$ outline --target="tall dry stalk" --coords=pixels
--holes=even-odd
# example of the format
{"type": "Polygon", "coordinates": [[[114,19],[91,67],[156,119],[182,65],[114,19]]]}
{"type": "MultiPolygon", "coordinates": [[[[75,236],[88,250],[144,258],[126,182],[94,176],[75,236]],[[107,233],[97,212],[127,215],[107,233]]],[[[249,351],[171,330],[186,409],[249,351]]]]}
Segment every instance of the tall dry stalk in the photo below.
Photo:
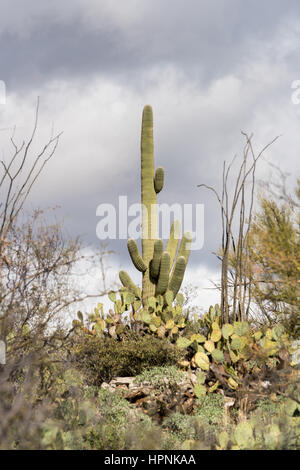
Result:
{"type": "Polygon", "coordinates": [[[247,270],[249,256],[248,235],[251,226],[255,189],[255,175],[257,162],[266,150],[280,137],[276,137],[257,154],[255,154],[252,143],[252,137],[242,132],[246,140],[243,152],[243,159],[237,173],[233,187],[233,195],[231,199],[229,193],[229,178],[236,156],[229,164],[223,163],[222,184],[222,191],[220,195],[214,187],[203,184],[198,185],[198,187],[205,187],[214,193],[217,198],[221,210],[222,238],[221,248],[217,255],[221,262],[221,282],[220,286],[221,296],[221,307],[223,322],[227,323],[237,320],[248,320],[251,302],[251,273],[247,270]],[[247,193],[248,183],[250,183],[250,189],[247,193]],[[233,227],[236,222],[237,228],[233,227]]]}

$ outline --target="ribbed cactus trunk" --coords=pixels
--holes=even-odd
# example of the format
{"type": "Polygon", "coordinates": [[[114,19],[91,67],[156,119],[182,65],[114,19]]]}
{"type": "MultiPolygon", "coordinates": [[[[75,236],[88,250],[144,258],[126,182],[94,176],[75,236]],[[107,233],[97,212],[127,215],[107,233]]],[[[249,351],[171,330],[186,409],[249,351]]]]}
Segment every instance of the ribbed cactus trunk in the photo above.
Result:
{"type": "Polygon", "coordinates": [[[143,273],[142,288],[143,304],[147,298],[155,295],[155,283],[151,282],[150,275],[150,263],[153,257],[154,247],[154,241],[158,238],[157,219],[157,199],[154,184],[154,155],[153,132],[153,115],[151,106],[145,106],[143,112],[142,120],[141,143],[141,190],[142,212],[142,257],[147,268],[143,273]]]}
{"type": "Polygon", "coordinates": [[[164,245],[162,240],[158,238],[157,194],[162,190],[164,183],[164,168],[159,167],[154,171],[153,119],[152,107],[148,105],[143,109],[141,139],[141,191],[142,213],[142,255],[140,254],[138,246],[134,239],[129,239],[127,243],[129,254],[136,269],[142,273],[142,293],[125,271],[120,271],[119,275],[122,285],[135,295],[145,306],[149,297],[165,295],[169,289],[175,298],[181,286],[189,256],[191,235],[188,231],[184,233],[178,249],[179,235],[181,227],[180,221],[174,221],[171,228],[170,238],[164,252],[164,245]]]}

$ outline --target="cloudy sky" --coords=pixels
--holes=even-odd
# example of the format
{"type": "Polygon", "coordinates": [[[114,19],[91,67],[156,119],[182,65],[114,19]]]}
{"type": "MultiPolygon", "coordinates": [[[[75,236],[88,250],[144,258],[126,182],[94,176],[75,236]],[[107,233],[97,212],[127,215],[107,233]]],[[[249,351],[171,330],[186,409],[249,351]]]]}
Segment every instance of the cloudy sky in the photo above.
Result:
{"type": "MultiPolygon", "coordinates": [[[[213,195],[196,186],[202,182],[221,188],[222,162],[242,153],[244,141],[241,131],[254,134],[254,145],[257,152],[277,135],[282,136],[266,153],[265,158],[291,174],[289,181],[292,189],[300,169],[300,106],[292,101],[292,83],[300,78],[300,6],[298,0],[254,0],[247,2],[240,0],[125,0],[43,0],[0,0],[0,79],[6,84],[6,105],[0,105],[1,153],[4,159],[10,156],[9,136],[16,125],[16,138],[20,140],[29,135],[32,128],[37,97],[40,97],[39,131],[35,143],[37,149],[42,146],[52,131],[63,132],[58,149],[34,188],[29,202],[32,207],[60,206],[59,212],[65,219],[66,229],[74,236],[81,235],[86,244],[96,247],[100,244],[96,236],[96,207],[102,203],[117,204],[119,195],[127,195],[130,202],[139,202],[140,188],[140,130],[142,109],[145,104],[152,104],[154,114],[155,161],[165,167],[165,187],[158,202],[204,204],[204,248],[192,252],[187,278],[194,284],[200,286],[204,306],[215,299],[213,292],[206,290],[208,279],[217,277],[218,264],[213,254],[220,242],[220,221],[218,207],[213,195]]],[[[127,268],[136,280],[126,249],[126,240],[109,243],[118,253],[114,262],[115,268],[127,268]]],[[[270,179],[269,166],[263,162],[258,169],[260,178],[270,179]]]]}

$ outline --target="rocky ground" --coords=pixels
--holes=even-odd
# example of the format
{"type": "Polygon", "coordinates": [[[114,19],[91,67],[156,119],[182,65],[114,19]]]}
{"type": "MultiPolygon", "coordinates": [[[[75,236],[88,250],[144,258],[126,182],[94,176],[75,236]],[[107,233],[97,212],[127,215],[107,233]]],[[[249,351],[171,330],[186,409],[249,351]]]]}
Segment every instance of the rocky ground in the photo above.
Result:
{"type": "MultiPolygon", "coordinates": [[[[175,412],[179,412],[185,414],[193,414],[197,398],[194,392],[194,386],[198,381],[196,373],[183,373],[181,379],[177,381],[171,381],[167,378],[163,378],[159,383],[151,383],[148,381],[139,382],[138,377],[116,377],[108,383],[102,383],[101,388],[114,393],[122,392],[124,398],[133,405],[143,410],[143,412],[149,416],[155,421],[161,424],[164,418],[175,412]]],[[[231,397],[224,397],[224,408],[228,410],[235,403],[235,399],[231,397]]]]}

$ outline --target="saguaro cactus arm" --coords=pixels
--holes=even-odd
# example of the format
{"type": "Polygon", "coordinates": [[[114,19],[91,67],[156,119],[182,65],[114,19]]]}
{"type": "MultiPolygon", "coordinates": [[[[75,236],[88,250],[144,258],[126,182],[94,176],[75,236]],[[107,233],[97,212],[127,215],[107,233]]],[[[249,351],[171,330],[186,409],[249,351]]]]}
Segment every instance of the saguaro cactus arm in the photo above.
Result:
{"type": "Polygon", "coordinates": [[[170,258],[170,256],[168,252],[164,252],[161,258],[159,274],[159,276],[156,287],[155,294],[156,295],[162,295],[167,291],[169,280],[170,258]]]}
{"type": "Polygon", "coordinates": [[[154,181],[154,186],[156,194],[157,194],[162,190],[164,182],[164,170],[161,166],[156,169],[154,181]]]}
{"type": "Polygon", "coordinates": [[[170,232],[170,236],[166,247],[166,251],[168,251],[170,255],[170,271],[172,267],[175,259],[179,241],[179,236],[181,229],[181,224],[179,220],[175,220],[172,224],[170,232]]]}
{"type": "Polygon", "coordinates": [[[155,241],[154,246],[154,251],[153,258],[150,264],[150,275],[153,280],[157,280],[159,274],[161,258],[163,253],[163,240],[159,239],[155,241]]]}
{"type": "Polygon", "coordinates": [[[177,257],[183,256],[185,259],[186,265],[187,263],[189,258],[190,252],[190,245],[192,240],[192,236],[191,232],[184,232],[179,248],[177,257]]]}
{"type": "Polygon", "coordinates": [[[141,291],[139,287],[134,283],[130,277],[126,272],[127,271],[120,271],[119,273],[119,277],[122,284],[125,287],[131,292],[138,298],[140,299],[141,297],[141,291]]]}
{"type": "Polygon", "coordinates": [[[139,250],[136,241],[133,239],[129,239],[127,243],[129,253],[132,261],[135,267],[141,272],[145,272],[147,268],[147,267],[142,258],[139,252],[139,250]]]}
{"type": "Polygon", "coordinates": [[[183,256],[179,256],[181,257],[177,258],[169,284],[169,288],[173,293],[175,298],[181,286],[183,279],[186,266],[185,258],[183,256]]]}
{"type": "Polygon", "coordinates": [[[185,271],[188,261],[190,253],[190,246],[192,238],[192,234],[189,232],[184,232],[178,251],[177,256],[170,278],[169,286],[169,290],[173,291],[175,298],[180,288],[183,281],[185,271]]]}

